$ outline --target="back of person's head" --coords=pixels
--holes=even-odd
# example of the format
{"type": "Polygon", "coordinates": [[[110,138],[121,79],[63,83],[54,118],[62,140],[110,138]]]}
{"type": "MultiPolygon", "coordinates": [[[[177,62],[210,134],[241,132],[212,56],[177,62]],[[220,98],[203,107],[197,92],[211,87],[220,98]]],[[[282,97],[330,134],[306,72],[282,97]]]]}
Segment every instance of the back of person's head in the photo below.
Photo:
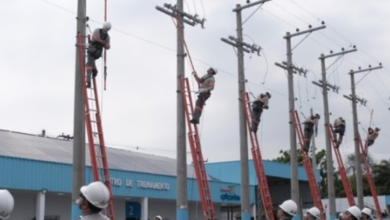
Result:
{"type": "Polygon", "coordinates": [[[307,212],[308,213],[316,219],[320,219],[321,218],[321,214],[320,210],[316,207],[314,207],[310,208],[307,212]]]}
{"type": "Polygon", "coordinates": [[[368,208],[363,208],[362,211],[362,216],[363,214],[365,215],[369,218],[366,219],[372,219],[372,211],[368,208]]]}
{"type": "Polygon", "coordinates": [[[110,193],[109,193],[108,189],[102,182],[98,181],[96,182],[90,183],[89,185],[81,187],[80,192],[81,190],[81,197],[85,199],[87,201],[89,208],[92,213],[97,213],[108,206],[109,198],[110,193]]]}
{"type": "Polygon", "coordinates": [[[285,217],[289,218],[290,219],[297,214],[297,204],[292,200],[286,200],[278,207],[285,213],[285,217]]]}
{"type": "Polygon", "coordinates": [[[14,207],[14,199],[13,197],[8,190],[0,190],[0,219],[7,219],[9,218],[14,207]]]}
{"type": "Polygon", "coordinates": [[[360,220],[361,216],[361,210],[356,206],[352,206],[350,207],[345,211],[349,213],[352,219],[353,220],[360,220]]]}

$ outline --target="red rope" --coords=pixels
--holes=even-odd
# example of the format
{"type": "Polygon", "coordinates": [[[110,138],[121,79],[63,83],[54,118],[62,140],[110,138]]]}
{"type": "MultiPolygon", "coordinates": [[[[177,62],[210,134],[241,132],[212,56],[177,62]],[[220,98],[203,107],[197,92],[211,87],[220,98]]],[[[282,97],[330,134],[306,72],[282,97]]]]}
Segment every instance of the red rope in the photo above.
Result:
{"type": "Polygon", "coordinates": [[[196,72],[192,59],[191,55],[185,40],[184,35],[182,28],[180,28],[179,24],[180,26],[179,16],[177,13],[176,16],[177,24],[176,22],[177,29],[178,29],[183,43],[185,47],[185,49],[188,55],[193,72],[196,72]]]}

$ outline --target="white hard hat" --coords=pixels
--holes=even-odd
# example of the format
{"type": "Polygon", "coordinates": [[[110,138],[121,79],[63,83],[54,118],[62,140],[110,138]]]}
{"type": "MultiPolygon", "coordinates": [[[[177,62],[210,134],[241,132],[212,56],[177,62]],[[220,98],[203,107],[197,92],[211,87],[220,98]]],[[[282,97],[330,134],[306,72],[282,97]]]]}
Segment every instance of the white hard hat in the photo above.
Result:
{"type": "Polygon", "coordinates": [[[317,219],[320,219],[321,215],[320,211],[317,207],[313,207],[311,208],[306,212],[309,213],[314,217],[317,219]]]}
{"type": "Polygon", "coordinates": [[[352,214],[352,215],[358,219],[362,218],[361,217],[361,210],[356,206],[352,206],[348,208],[347,211],[352,214]]]}
{"type": "Polygon", "coordinates": [[[367,215],[371,218],[372,218],[372,211],[368,208],[363,208],[362,210],[362,214],[366,214],[367,215]]]}
{"type": "Polygon", "coordinates": [[[102,29],[107,32],[111,29],[111,23],[109,22],[104,22],[103,25],[102,29]]]}
{"type": "Polygon", "coordinates": [[[295,216],[297,213],[297,204],[292,200],[287,200],[285,201],[280,205],[279,206],[282,210],[290,215],[295,216]]]}
{"type": "Polygon", "coordinates": [[[156,219],[163,220],[163,218],[159,215],[158,215],[154,218],[156,219]]]}
{"type": "Polygon", "coordinates": [[[107,207],[108,205],[110,194],[106,186],[101,182],[97,181],[98,182],[93,182],[86,186],[81,187],[80,191],[87,201],[89,202],[96,207],[102,209],[107,207]]]}
{"type": "Polygon", "coordinates": [[[213,68],[214,73],[217,74],[218,73],[218,69],[214,67],[211,67],[212,70],[213,68]]]}
{"type": "Polygon", "coordinates": [[[14,207],[14,199],[13,197],[8,190],[0,190],[0,219],[8,219],[14,207]]]}

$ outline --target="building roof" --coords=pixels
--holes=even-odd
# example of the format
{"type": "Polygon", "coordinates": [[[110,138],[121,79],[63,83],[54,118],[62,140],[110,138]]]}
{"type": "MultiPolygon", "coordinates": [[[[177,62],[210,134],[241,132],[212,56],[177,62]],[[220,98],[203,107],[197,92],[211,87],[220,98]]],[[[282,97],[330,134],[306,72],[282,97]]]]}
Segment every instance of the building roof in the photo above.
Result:
{"type": "MultiPolygon", "coordinates": [[[[41,137],[41,136],[3,130],[0,129],[0,155],[4,156],[44,161],[72,164],[73,156],[73,142],[55,138],[41,137]]],[[[131,151],[107,147],[109,169],[114,169],[164,175],[172,176],[176,176],[176,160],[174,159],[131,151]]],[[[188,178],[194,178],[193,170],[193,166],[187,166],[187,174],[188,178]]],[[[90,166],[89,148],[86,146],[86,162],[87,166],[90,166]]]]}

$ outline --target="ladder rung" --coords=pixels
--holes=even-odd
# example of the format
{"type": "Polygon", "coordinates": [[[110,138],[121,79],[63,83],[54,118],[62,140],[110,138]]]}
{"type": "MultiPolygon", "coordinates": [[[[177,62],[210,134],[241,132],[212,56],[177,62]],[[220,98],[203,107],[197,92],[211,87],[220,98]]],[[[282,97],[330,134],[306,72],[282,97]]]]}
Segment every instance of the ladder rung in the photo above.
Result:
{"type": "Polygon", "coordinates": [[[95,109],[88,109],[93,112],[97,112],[97,110],[95,109]]]}

